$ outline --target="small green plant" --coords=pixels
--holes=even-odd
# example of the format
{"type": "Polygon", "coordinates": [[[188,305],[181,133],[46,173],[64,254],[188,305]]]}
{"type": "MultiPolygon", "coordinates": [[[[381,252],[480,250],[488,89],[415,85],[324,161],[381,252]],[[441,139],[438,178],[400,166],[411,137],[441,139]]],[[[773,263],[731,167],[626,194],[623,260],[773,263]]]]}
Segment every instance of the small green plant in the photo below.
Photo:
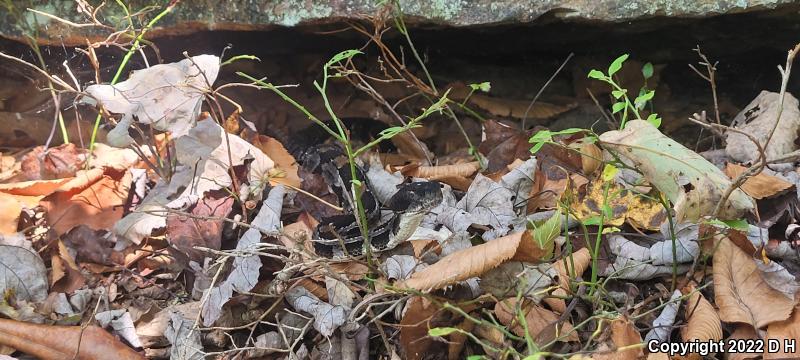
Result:
{"type": "MultiPolygon", "coordinates": [[[[647,79],[651,78],[653,74],[653,66],[649,63],[645,64],[642,69],[642,73],[645,79],[645,84],[640,90],[639,94],[632,102],[628,94],[628,90],[622,87],[614,80],[614,76],[622,67],[624,63],[628,58],[629,54],[624,54],[615,59],[610,65],[606,73],[596,69],[590,71],[587,77],[605,82],[610,85],[612,89],[611,93],[616,102],[612,104],[612,114],[616,114],[621,112],[620,130],[624,128],[631,115],[636,119],[642,119],[640,112],[653,98],[656,91],[647,89],[647,79]]],[[[652,113],[645,119],[656,127],[660,127],[661,119],[656,113],[652,113]]]]}
{"type": "Polygon", "coordinates": [[[349,133],[344,124],[334,111],[330,103],[327,92],[327,86],[330,79],[347,76],[346,72],[329,72],[335,65],[351,59],[363,52],[353,49],[343,51],[333,56],[323,67],[323,77],[321,83],[314,81],[314,85],[323,100],[327,114],[331,119],[336,128],[332,128],[309,111],[302,105],[287,95],[276,86],[261,79],[257,79],[238,71],[237,74],[253,82],[257,87],[272,91],[305,115],[312,121],[322,128],[343,146],[347,157],[351,173],[353,198],[356,205],[357,221],[365,242],[365,251],[368,263],[372,262],[367,225],[367,219],[361,196],[364,184],[358,180],[356,159],[362,154],[368,151],[382,141],[390,139],[399,134],[419,126],[421,121],[434,113],[443,111],[449,101],[446,92],[419,115],[409,121],[403,126],[390,127],[383,130],[378,138],[359,148],[354,148],[349,133]]]}

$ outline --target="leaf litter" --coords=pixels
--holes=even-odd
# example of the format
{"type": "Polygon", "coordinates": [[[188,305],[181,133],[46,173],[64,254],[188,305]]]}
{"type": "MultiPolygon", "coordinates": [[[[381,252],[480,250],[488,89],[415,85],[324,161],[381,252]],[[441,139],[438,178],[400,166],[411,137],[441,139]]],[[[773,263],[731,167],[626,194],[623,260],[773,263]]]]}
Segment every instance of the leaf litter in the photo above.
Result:
{"type": "MultiPolygon", "coordinates": [[[[506,120],[524,118],[529,102],[490,95],[491,85],[454,83],[450,98],[492,117],[480,124],[481,142],[445,155],[433,150],[436,136],[421,143],[411,131],[391,139],[397,151],[377,148],[351,160],[365,171],[368,189],[384,206],[404,182],[439,181],[443,201],[426,214],[409,239],[392,249],[357,258],[329,259],[316,255],[312,242],[321,214],[341,214],[340,205],[327,203],[332,192],[330,178],[314,178],[298,161],[295,140],[279,133],[259,134],[236,102],[213,90],[222,65],[216,55],[200,55],[135,71],[119,84],[90,84],[82,101],[117,119],[104,144],[94,144],[92,153],[73,144],[33,148],[21,157],[2,156],[0,203],[6,211],[0,219],[0,315],[0,346],[48,359],[79,351],[92,360],[112,351],[124,358],[202,359],[212,354],[230,358],[367,358],[375,354],[411,359],[474,356],[517,358],[554,353],[570,354],[575,359],[644,358],[646,341],[714,341],[758,337],[793,340],[798,334],[798,226],[798,177],[792,164],[747,174],[762,146],[765,159],[776,159],[796,151],[799,106],[793,95],[762,92],[736,118],[726,140],[726,163],[715,164],[660,131],[651,118],[628,120],[623,129],[597,134],[587,129],[520,129],[506,120]],[[216,107],[210,99],[237,107],[229,117],[216,107]],[[22,337],[20,332],[45,331],[48,338],[22,337]],[[742,174],[752,175],[738,185],[734,180],[742,174]],[[142,129],[162,133],[151,139],[142,129]],[[741,131],[755,135],[757,147],[741,131]],[[776,136],[766,143],[773,126],[776,136]]],[[[556,118],[578,105],[538,102],[531,119],[556,118]]],[[[397,129],[359,140],[356,125],[342,138],[368,143],[397,129]]],[[[353,56],[354,51],[326,64],[326,72],[353,56]]],[[[623,65],[610,66],[608,78],[623,65]]]]}

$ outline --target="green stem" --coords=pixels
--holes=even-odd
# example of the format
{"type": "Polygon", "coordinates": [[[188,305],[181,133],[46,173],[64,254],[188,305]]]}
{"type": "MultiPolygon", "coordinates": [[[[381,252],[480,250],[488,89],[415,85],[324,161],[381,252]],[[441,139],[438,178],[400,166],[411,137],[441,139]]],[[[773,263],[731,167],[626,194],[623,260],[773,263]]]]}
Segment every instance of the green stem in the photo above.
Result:
{"type": "MultiPolygon", "coordinates": [[[[162,18],[170,12],[178,2],[171,2],[165,9],[158,14],[146,25],[135,39],[133,44],[127,51],[110,84],[115,85],[119,80],[124,69],[132,56],[138,48],[140,43],[147,32],[150,29],[162,18]]],[[[92,132],[90,142],[89,153],[93,151],[102,116],[101,114],[98,114],[95,121],[92,132]]],[[[89,164],[89,161],[87,161],[87,168],[89,164]]],[[[127,14],[127,8],[123,6],[125,8],[127,14]]]]}

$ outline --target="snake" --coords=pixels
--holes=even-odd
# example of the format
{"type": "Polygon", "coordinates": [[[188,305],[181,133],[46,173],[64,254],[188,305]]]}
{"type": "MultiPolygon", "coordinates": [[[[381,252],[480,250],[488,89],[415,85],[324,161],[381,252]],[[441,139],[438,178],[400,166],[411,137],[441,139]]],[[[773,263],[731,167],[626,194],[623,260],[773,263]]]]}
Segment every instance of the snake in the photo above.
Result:
{"type": "Polygon", "coordinates": [[[360,164],[355,164],[355,172],[351,168],[342,146],[337,143],[324,142],[328,135],[315,126],[298,132],[283,144],[288,144],[287,149],[295,158],[300,166],[309,173],[322,176],[331,193],[336,195],[343,211],[339,214],[322,217],[312,233],[313,248],[316,254],[322,257],[338,259],[362,256],[366,251],[367,245],[374,254],[393,249],[410,238],[419,226],[428,212],[442,202],[443,198],[440,183],[432,181],[403,182],[396,191],[384,204],[379,203],[364,169],[360,164]],[[352,195],[351,186],[354,172],[356,180],[363,184],[360,199],[364,209],[368,240],[365,241],[358,223],[356,205],[352,195]]]}

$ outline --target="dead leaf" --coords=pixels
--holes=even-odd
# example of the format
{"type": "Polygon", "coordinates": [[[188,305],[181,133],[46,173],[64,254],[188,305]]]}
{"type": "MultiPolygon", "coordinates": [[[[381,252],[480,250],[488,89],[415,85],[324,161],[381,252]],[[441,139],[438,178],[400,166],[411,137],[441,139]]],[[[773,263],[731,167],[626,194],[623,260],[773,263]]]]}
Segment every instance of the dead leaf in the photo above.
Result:
{"type": "Polygon", "coordinates": [[[305,312],[311,314],[314,319],[314,328],[324,336],[328,337],[332,335],[334,331],[346,321],[347,313],[346,308],[340,305],[334,305],[321,301],[315,296],[302,287],[296,286],[287,291],[285,296],[288,303],[296,310],[305,312]]]}
{"type": "Polygon", "coordinates": [[[753,325],[757,330],[770,324],[788,319],[796,302],[774,289],[762,279],[758,269],[751,256],[745,253],[726,238],[721,238],[713,255],[713,262],[715,302],[719,309],[720,318],[726,322],[738,322],[753,325]]]}
{"type": "Polygon", "coordinates": [[[644,356],[643,352],[644,344],[638,331],[631,320],[623,316],[613,319],[610,325],[611,337],[611,341],[614,349],[640,344],[643,346],[639,348],[632,348],[622,351],[615,351],[611,353],[599,354],[594,354],[591,359],[600,360],[610,360],[614,359],[631,360],[635,360],[640,359],[644,356]]]}
{"type": "Polygon", "coordinates": [[[62,241],[58,241],[58,255],[54,254],[51,258],[54,268],[50,291],[71,294],[78,289],[84,286],[86,282],[86,279],[69,251],[62,241]],[[60,264],[63,269],[63,274],[57,278],[57,275],[55,270],[56,264],[60,264]]]}
{"type": "Polygon", "coordinates": [[[0,209],[4,209],[0,215],[0,235],[9,235],[17,232],[19,223],[19,217],[22,210],[22,204],[12,196],[0,192],[0,209]]]}
{"type": "MultiPolygon", "coordinates": [[[[770,139],[764,151],[768,160],[784,155],[795,150],[798,146],[794,143],[800,126],[800,111],[798,107],[798,100],[791,94],[787,92],[781,100],[781,94],[764,90],[733,119],[732,126],[752,136],[763,146],[770,139]],[[780,112],[780,119],[777,118],[780,112]],[[780,108],[783,103],[783,109],[780,108]]],[[[740,163],[752,163],[758,159],[759,153],[755,144],[746,136],[738,132],[728,131],[726,135],[726,151],[731,158],[740,163]]]]}
{"type": "Polygon", "coordinates": [[[65,359],[94,360],[107,359],[111,353],[116,360],[144,360],[145,357],[123,344],[111,335],[100,328],[95,326],[70,326],[42,325],[4,319],[0,319],[0,345],[8,346],[43,360],[58,360],[65,359]]]}
{"type": "Polygon", "coordinates": [[[108,144],[122,149],[134,142],[128,133],[129,128],[135,121],[144,124],[152,124],[153,128],[160,131],[169,131],[175,139],[186,135],[194,127],[204,95],[204,89],[208,89],[215,81],[219,70],[219,57],[212,55],[200,55],[169,64],[160,64],[133,72],[127,80],[113,85],[104,85],[100,84],[88,86],[85,90],[92,98],[84,98],[84,102],[98,101],[108,112],[124,114],[118,124],[108,135],[108,144]]]}
{"type": "Polygon", "coordinates": [[[496,303],[494,310],[499,322],[508,328],[518,336],[525,336],[525,328],[526,328],[531,336],[540,344],[546,344],[558,338],[565,337],[559,341],[578,341],[578,337],[571,324],[567,321],[562,322],[557,332],[554,325],[559,321],[559,316],[550,310],[525,300],[518,310],[516,298],[510,298],[496,303]],[[518,321],[519,317],[517,311],[521,311],[524,315],[526,321],[526,325],[524,328],[518,321]]]}
{"type": "Polygon", "coordinates": [[[90,262],[98,264],[108,265],[112,264],[112,255],[114,243],[108,236],[108,231],[104,230],[95,230],[85,225],[78,225],[68,232],[62,237],[65,245],[75,250],[77,254],[75,260],[81,262],[90,262]]]}
{"type": "Polygon", "coordinates": [[[266,155],[275,162],[275,167],[270,171],[269,175],[270,183],[274,186],[278,184],[285,184],[295,188],[300,188],[302,184],[298,174],[298,165],[296,160],[286,149],[280,142],[273,138],[264,135],[254,134],[250,141],[266,155]]]}
{"type": "Polygon", "coordinates": [[[422,297],[414,296],[407,301],[403,317],[400,322],[400,328],[399,343],[405,359],[423,359],[430,349],[435,343],[428,335],[428,331],[430,327],[430,322],[439,310],[433,303],[422,297]]]}
{"type": "MultiPolygon", "coordinates": [[[[607,132],[601,135],[599,144],[606,150],[612,151],[643,173],[646,180],[666,196],[674,205],[678,222],[697,220],[703,216],[712,215],[723,194],[731,185],[730,179],[718,168],[698,154],[659,132],[652,124],[643,120],[629,121],[624,130],[607,132]]],[[[739,188],[731,193],[719,216],[722,219],[739,219],[746,213],[753,212],[756,203],[739,188]]]]}
{"type": "Polygon", "coordinates": [[[646,335],[645,342],[656,341],[663,343],[671,341],[670,336],[675,323],[681,301],[682,292],[675,290],[672,294],[667,304],[663,308],[657,318],[653,320],[651,330],[646,335]]]}
{"type": "MultiPolygon", "coordinates": [[[[599,217],[602,213],[602,208],[606,202],[611,210],[612,217],[604,216],[603,218],[605,225],[620,226],[626,221],[636,228],[651,230],[658,230],[666,218],[666,211],[661,203],[627,189],[611,180],[607,182],[599,177],[590,182],[587,186],[587,193],[582,199],[575,199],[575,203],[571,205],[577,218],[583,220],[593,217],[599,217]]],[[[578,193],[576,188],[573,193],[578,193]]]]}
{"type": "MultiPolygon", "coordinates": [[[[730,336],[726,340],[726,344],[728,341],[745,340],[760,340],[761,338],[755,331],[751,325],[740,323],[736,323],[730,336]]],[[[766,354],[758,353],[748,353],[731,353],[727,354],[727,360],[748,360],[761,359],[766,354]]]]}
{"type": "Polygon", "coordinates": [[[274,167],[274,163],[258,149],[238,136],[225,133],[223,128],[207,117],[190,130],[188,135],[176,139],[175,144],[178,164],[168,184],[165,180],[159,181],[138,206],[135,212],[129,214],[118,221],[113,227],[113,231],[120,239],[138,244],[155,230],[166,227],[166,214],[171,209],[183,209],[195,203],[209,191],[230,187],[233,183],[229,170],[230,165],[236,166],[243,165],[247,159],[252,159],[246,176],[249,186],[245,193],[256,193],[261,191],[266,184],[269,170],[274,167]]]}
{"type": "Polygon", "coordinates": [[[581,248],[581,249],[566,257],[560,261],[555,263],[553,267],[558,272],[558,280],[561,286],[561,288],[568,292],[571,291],[570,282],[575,280],[583,274],[588,267],[591,261],[591,256],[590,251],[586,248],[581,248]]]}
{"type": "Polygon", "coordinates": [[[69,143],[60,145],[56,147],[46,149],[42,146],[37,146],[29,152],[22,158],[21,169],[24,179],[22,180],[45,180],[67,178],[75,176],[77,171],[83,168],[86,159],[85,150],[77,147],[75,144],[69,143]]]}
{"type": "Polygon", "coordinates": [[[225,218],[230,214],[234,200],[227,192],[219,190],[209,192],[188,211],[192,215],[174,214],[168,214],[166,222],[167,230],[166,235],[171,245],[187,256],[189,260],[201,263],[208,254],[193,247],[198,246],[218,250],[221,246],[222,232],[225,218]]]}
{"type": "MultiPolygon", "coordinates": [[[[467,104],[476,106],[486,111],[495,116],[516,118],[521,119],[527,114],[527,119],[536,119],[543,120],[551,118],[577,107],[577,103],[572,102],[561,104],[554,104],[538,101],[529,110],[530,100],[517,100],[497,98],[475,93],[469,97],[467,104]]],[[[468,88],[462,83],[455,82],[447,85],[452,89],[450,93],[452,99],[461,101],[466,97],[469,92],[468,88]]]]}
{"type": "Polygon", "coordinates": [[[685,303],[685,313],[684,318],[687,319],[687,326],[681,329],[682,340],[686,342],[696,341],[705,342],[722,340],[723,336],[720,319],[715,308],[710,304],[700,292],[695,290],[694,286],[690,286],[684,291],[691,294],[685,303]]]}
{"type": "Polygon", "coordinates": [[[533,262],[539,262],[552,254],[553,243],[545,239],[534,239],[532,231],[527,230],[496,239],[452,253],[424,270],[416,272],[407,280],[398,284],[399,287],[405,287],[427,292],[447,286],[482,274],[509,260],[533,262]]]}
{"type": "Polygon", "coordinates": [[[800,305],[793,310],[791,317],[785,320],[776,322],[768,325],[767,330],[766,339],[773,340],[777,340],[780,344],[780,348],[778,352],[770,352],[765,350],[764,359],[780,359],[788,357],[795,357],[797,353],[797,349],[796,344],[790,353],[784,345],[792,342],[796,342],[800,337],[800,305]]]}
{"type": "Polygon", "coordinates": [[[20,247],[5,245],[0,245],[0,294],[14,294],[17,301],[21,301],[40,302],[46,299],[48,291],[47,273],[44,263],[38,254],[30,250],[20,247]]]}
{"type": "Polygon", "coordinates": [[[113,227],[123,214],[123,205],[127,199],[131,178],[130,172],[117,172],[113,170],[92,169],[87,171],[81,171],[70,181],[62,185],[51,194],[41,200],[41,204],[47,211],[48,222],[57,233],[63,234],[75,227],[82,224],[94,229],[107,229],[113,227]]]}
{"type": "MultiPolygon", "coordinates": [[[[762,172],[749,178],[741,185],[741,189],[750,196],[756,199],[762,199],[781,194],[795,186],[793,184],[778,177],[765,174],[762,172]]],[[[725,174],[733,180],[748,169],[738,164],[728,163],[725,169],[725,174]]]]}

